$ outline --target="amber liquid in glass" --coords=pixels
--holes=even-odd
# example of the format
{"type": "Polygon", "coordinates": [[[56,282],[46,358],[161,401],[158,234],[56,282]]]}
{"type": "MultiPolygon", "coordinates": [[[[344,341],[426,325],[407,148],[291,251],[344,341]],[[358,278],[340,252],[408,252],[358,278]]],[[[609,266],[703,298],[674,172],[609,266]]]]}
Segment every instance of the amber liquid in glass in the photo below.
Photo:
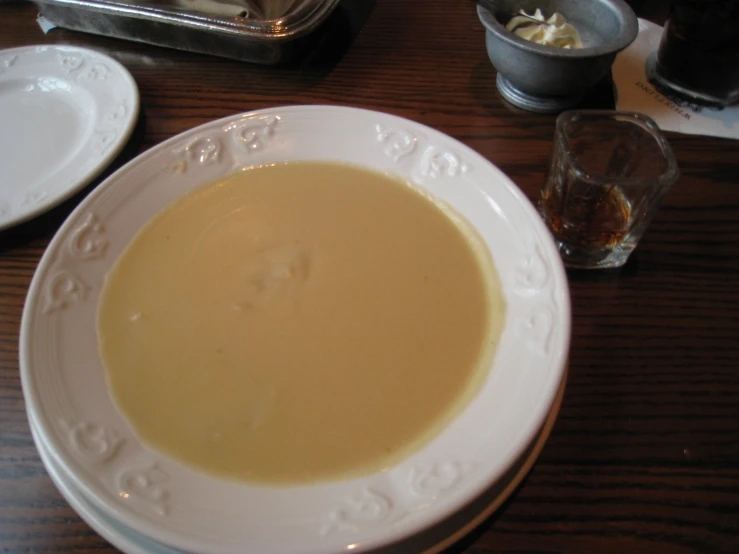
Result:
{"type": "Polygon", "coordinates": [[[588,189],[587,193],[581,194],[570,192],[570,198],[561,198],[561,187],[548,187],[543,194],[541,207],[548,225],[556,240],[573,249],[582,250],[584,254],[591,253],[595,255],[619,245],[629,233],[631,218],[631,205],[621,191],[613,185],[598,190],[588,189]]]}

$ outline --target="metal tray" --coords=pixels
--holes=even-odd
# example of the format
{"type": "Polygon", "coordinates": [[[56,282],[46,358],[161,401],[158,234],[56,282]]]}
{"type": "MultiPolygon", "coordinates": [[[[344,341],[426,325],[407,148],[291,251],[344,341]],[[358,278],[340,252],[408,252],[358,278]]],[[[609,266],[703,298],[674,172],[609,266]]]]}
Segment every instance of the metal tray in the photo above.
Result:
{"type": "Polygon", "coordinates": [[[340,0],[131,0],[127,1],[89,0],[34,0],[44,18],[59,27],[85,32],[262,64],[275,64],[291,60],[299,50],[311,42],[311,38],[333,11],[340,0]]]}

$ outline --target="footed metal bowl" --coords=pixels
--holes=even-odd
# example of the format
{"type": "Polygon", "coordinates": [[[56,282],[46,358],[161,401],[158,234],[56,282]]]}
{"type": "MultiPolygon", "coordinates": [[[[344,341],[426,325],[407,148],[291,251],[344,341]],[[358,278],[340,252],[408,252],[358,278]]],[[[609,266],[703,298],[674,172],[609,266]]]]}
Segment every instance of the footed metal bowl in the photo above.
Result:
{"type": "Polygon", "coordinates": [[[558,112],[578,105],[589,89],[608,73],[616,54],[634,41],[638,31],[638,21],[632,9],[624,0],[485,0],[478,3],[478,16],[486,30],[486,45],[489,58],[498,72],[497,85],[501,94],[511,103],[526,110],[545,113],[558,112]],[[584,46],[581,50],[540,45],[517,36],[505,28],[506,23],[522,9],[531,15],[538,7],[548,19],[554,12],[559,12],[578,29],[584,46]]]}

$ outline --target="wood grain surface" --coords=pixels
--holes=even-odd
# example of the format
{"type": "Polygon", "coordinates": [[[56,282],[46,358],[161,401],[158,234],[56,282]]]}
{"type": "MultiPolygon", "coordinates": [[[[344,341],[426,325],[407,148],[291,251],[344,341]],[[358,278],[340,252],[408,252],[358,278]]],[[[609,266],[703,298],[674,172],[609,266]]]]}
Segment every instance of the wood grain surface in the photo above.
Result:
{"type": "MultiPolygon", "coordinates": [[[[629,263],[619,271],[569,272],[574,321],[569,379],[559,419],[533,471],[505,505],[450,552],[476,554],[499,552],[676,553],[739,552],[739,141],[667,133],[682,172],[629,263]]],[[[116,58],[134,75],[141,93],[141,116],[130,143],[106,174],[154,144],[201,123],[239,112],[275,105],[316,103],[349,105],[381,110],[416,120],[456,137],[499,166],[534,200],[544,181],[556,116],[527,113],[505,103],[495,88],[495,73],[486,57],[483,31],[470,0],[357,0],[343,3],[328,37],[311,54],[285,66],[265,67],[59,29],[43,34],[35,21],[38,9],[29,3],[0,2],[0,49],[33,44],[68,44],[93,48],[116,58]]],[[[0,234],[0,553],[115,552],[114,548],[88,527],[59,495],[40,461],[30,435],[19,378],[18,339],[23,302],[35,267],[59,224],[104,175],[76,197],[38,218],[0,234]]],[[[632,1],[637,12],[660,23],[665,13],[664,2],[632,1]]],[[[611,88],[606,82],[585,100],[586,107],[613,107],[611,88]]]]}

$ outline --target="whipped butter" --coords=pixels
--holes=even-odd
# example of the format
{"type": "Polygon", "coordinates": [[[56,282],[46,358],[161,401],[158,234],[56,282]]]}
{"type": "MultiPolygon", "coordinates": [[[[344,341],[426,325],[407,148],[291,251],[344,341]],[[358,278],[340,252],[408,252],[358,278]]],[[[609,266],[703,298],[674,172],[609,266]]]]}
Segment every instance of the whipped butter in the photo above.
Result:
{"type": "Polygon", "coordinates": [[[549,19],[545,19],[540,9],[536,9],[534,15],[529,15],[523,10],[519,10],[519,15],[515,15],[506,25],[506,29],[513,32],[520,37],[538,44],[558,47],[567,49],[578,48],[584,48],[578,31],[572,24],[568,23],[562,14],[555,12],[549,19]]]}

